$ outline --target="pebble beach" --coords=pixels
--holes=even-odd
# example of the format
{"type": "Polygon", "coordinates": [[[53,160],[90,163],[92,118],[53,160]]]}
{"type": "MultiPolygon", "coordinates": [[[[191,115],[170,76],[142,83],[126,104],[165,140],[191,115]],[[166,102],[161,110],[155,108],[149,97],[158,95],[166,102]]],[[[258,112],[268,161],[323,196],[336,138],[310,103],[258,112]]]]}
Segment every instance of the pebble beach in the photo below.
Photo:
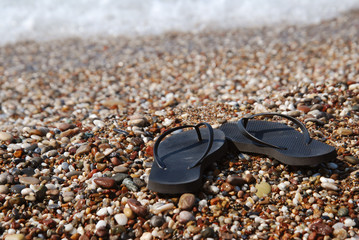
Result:
{"type": "Polygon", "coordinates": [[[41,42],[21,42],[0,46],[0,237],[7,240],[20,239],[69,239],[73,240],[100,239],[318,239],[359,239],[359,13],[354,11],[319,24],[300,26],[245,28],[202,32],[194,34],[173,32],[155,36],[113,37],[90,39],[70,39],[41,42]],[[325,162],[317,166],[295,167],[282,164],[274,159],[263,156],[238,152],[233,147],[205,173],[204,185],[200,192],[177,195],[165,195],[149,191],[146,186],[153,161],[153,144],[164,131],[177,126],[207,122],[216,128],[227,122],[237,121],[244,116],[262,112],[276,112],[290,115],[304,122],[312,137],[335,147],[338,155],[334,162],[325,162]]]}

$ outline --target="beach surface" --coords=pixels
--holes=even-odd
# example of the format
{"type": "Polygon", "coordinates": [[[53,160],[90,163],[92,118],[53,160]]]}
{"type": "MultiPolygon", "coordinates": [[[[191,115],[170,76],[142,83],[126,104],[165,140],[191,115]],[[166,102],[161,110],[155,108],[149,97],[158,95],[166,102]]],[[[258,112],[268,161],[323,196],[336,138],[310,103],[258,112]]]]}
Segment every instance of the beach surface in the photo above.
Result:
{"type": "Polygon", "coordinates": [[[70,39],[42,42],[21,42],[0,46],[0,235],[5,239],[184,239],[359,239],[359,120],[359,12],[349,12],[335,19],[308,26],[245,28],[197,33],[168,33],[156,36],[112,37],[89,39],[70,39]],[[199,193],[169,196],[149,191],[146,186],[153,161],[153,146],[156,139],[166,130],[177,126],[207,122],[215,128],[226,122],[239,120],[243,116],[262,112],[277,112],[293,116],[304,122],[312,137],[335,147],[338,155],[335,161],[307,167],[291,167],[264,156],[240,153],[232,149],[206,172],[203,187],[199,193]]]}

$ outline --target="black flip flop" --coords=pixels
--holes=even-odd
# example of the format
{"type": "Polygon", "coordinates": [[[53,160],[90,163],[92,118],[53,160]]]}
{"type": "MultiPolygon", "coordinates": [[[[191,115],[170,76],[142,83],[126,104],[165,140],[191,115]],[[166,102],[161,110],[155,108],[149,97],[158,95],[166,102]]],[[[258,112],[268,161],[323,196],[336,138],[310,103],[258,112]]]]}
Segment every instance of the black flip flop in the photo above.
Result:
{"type": "Polygon", "coordinates": [[[310,138],[309,133],[304,124],[292,117],[286,115],[275,113],[262,113],[243,118],[237,122],[224,123],[220,128],[225,134],[227,138],[232,141],[239,151],[253,153],[263,154],[272,157],[285,164],[297,166],[305,166],[318,164],[325,161],[333,161],[336,157],[336,151],[334,147],[310,138]],[[251,120],[254,118],[259,116],[279,116],[288,119],[297,125],[301,129],[302,133],[282,123],[257,120],[251,120]]]}
{"type": "Polygon", "coordinates": [[[202,176],[205,169],[209,164],[221,158],[226,151],[227,144],[224,133],[218,129],[214,129],[207,123],[198,123],[200,124],[182,126],[171,129],[167,131],[158,138],[154,146],[154,162],[149,176],[148,187],[150,190],[161,193],[174,194],[189,192],[196,192],[202,187],[202,176]],[[177,130],[190,127],[195,129],[178,133],[171,136],[166,139],[161,143],[164,138],[171,133],[177,130]],[[205,126],[208,128],[200,128],[200,126],[205,126]]]}

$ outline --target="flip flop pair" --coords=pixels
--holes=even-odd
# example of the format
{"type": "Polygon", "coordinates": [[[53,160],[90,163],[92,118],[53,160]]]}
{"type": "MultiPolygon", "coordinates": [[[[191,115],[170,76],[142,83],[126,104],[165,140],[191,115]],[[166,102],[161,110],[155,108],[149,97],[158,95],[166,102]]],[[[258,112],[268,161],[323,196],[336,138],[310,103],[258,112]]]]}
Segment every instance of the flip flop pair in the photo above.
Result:
{"type": "Polygon", "coordinates": [[[326,144],[310,138],[310,135],[304,124],[292,117],[286,115],[275,113],[262,113],[243,118],[237,122],[232,122],[224,124],[218,129],[214,129],[207,123],[202,123],[195,125],[187,125],[171,129],[167,131],[156,140],[154,147],[154,161],[149,178],[148,184],[148,188],[153,191],[161,193],[174,194],[189,192],[196,192],[201,188],[203,172],[209,164],[222,158],[225,154],[227,150],[227,139],[234,143],[237,149],[244,152],[263,154],[276,159],[285,164],[297,166],[305,166],[317,164],[335,159],[336,155],[335,148],[326,144]],[[278,116],[288,119],[303,131],[299,133],[297,130],[282,123],[253,119],[261,116],[278,116]],[[193,130],[185,131],[172,135],[164,140],[165,137],[184,128],[194,128],[193,130]],[[199,128],[202,126],[206,126],[206,128],[199,128]]]}

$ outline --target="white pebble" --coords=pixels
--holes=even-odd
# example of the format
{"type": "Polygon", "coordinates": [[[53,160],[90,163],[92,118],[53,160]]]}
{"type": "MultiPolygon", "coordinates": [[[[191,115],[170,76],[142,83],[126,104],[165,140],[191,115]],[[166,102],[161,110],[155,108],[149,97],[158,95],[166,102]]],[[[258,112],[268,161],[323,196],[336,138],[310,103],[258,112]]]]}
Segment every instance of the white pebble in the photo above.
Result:
{"type": "Polygon", "coordinates": [[[347,218],[346,220],[345,218],[344,225],[347,227],[352,227],[356,225],[355,221],[349,218],[347,218]]]}
{"type": "Polygon", "coordinates": [[[320,181],[323,183],[334,183],[335,181],[335,180],[330,178],[320,177],[320,181]]]}
{"type": "Polygon", "coordinates": [[[94,125],[95,125],[99,128],[103,128],[105,125],[105,123],[103,121],[99,120],[95,120],[93,121],[94,125]]]}
{"type": "Polygon", "coordinates": [[[108,214],[107,208],[101,208],[101,209],[97,211],[97,216],[104,216],[108,214]]]}
{"type": "Polygon", "coordinates": [[[216,186],[212,185],[208,187],[210,188],[209,189],[210,193],[214,194],[218,194],[219,192],[219,188],[216,186]]]}
{"type": "Polygon", "coordinates": [[[159,205],[156,205],[156,204],[152,206],[151,211],[152,213],[157,214],[168,210],[173,209],[174,205],[173,203],[169,203],[162,205],[163,204],[159,205]]]}
{"type": "Polygon", "coordinates": [[[70,222],[69,224],[64,225],[64,228],[65,232],[69,232],[73,230],[73,226],[70,222]]]}
{"type": "Polygon", "coordinates": [[[325,182],[321,184],[321,185],[324,189],[336,191],[340,189],[335,185],[335,184],[327,182],[326,184],[325,182]]]}
{"type": "Polygon", "coordinates": [[[116,221],[118,224],[123,226],[127,224],[128,220],[127,216],[125,214],[121,213],[122,214],[116,214],[114,217],[116,221]]]}
{"type": "Polygon", "coordinates": [[[96,225],[96,229],[105,228],[107,224],[104,220],[100,220],[96,225]]]}
{"type": "Polygon", "coordinates": [[[152,234],[149,232],[145,232],[145,234],[144,232],[140,238],[140,240],[151,240],[152,238],[152,234]]]}
{"type": "Polygon", "coordinates": [[[24,196],[29,194],[33,192],[34,191],[30,188],[25,188],[21,190],[21,194],[24,196]]]}

